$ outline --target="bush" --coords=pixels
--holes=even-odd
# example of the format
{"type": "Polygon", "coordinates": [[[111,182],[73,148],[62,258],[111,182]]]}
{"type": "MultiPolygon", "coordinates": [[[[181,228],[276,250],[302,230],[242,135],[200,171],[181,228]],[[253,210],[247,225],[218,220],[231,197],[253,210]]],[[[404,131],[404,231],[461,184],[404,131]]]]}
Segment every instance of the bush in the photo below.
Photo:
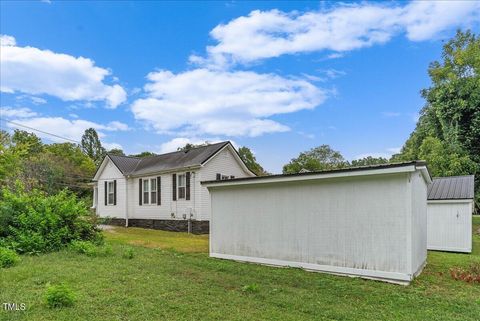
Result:
{"type": "Polygon", "coordinates": [[[69,287],[64,284],[59,284],[61,285],[47,286],[45,297],[46,303],[49,308],[55,308],[72,306],[75,301],[75,295],[73,291],[69,287]]]}
{"type": "Polygon", "coordinates": [[[75,195],[65,190],[55,195],[48,196],[38,190],[34,190],[27,192],[18,184],[15,191],[3,188],[0,194],[0,246],[8,247],[19,253],[36,253],[54,251],[58,250],[76,240],[87,240],[100,243],[102,239],[102,234],[96,226],[94,216],[88,209],[86,204],[78,200],[75,195]]]}
{"type": "Polygon", "coordinates": [[[112,248],[108,245],[99,246],[97,243],[97,245],[89,241],[73,241],[69,246],[71,250],[77,253],[82,254],[93,257],[100,256],[106,256],[111,254],[112,252],[112,248]]]}
{"type": "Polygon", "coordinates": [[[123,258],[128,259],[133,259],[134,257],[134,252],[133,248],[129,248],[131,247],[127,248],[126,248],[122,255],[123,258]]]}
{"type": "Polygon", "coordinates": [[[0,268],[5,268],[13,266],[18,263],[20,259],[17,253],[14,251],[6,248],[0,247],[0,268]]]}

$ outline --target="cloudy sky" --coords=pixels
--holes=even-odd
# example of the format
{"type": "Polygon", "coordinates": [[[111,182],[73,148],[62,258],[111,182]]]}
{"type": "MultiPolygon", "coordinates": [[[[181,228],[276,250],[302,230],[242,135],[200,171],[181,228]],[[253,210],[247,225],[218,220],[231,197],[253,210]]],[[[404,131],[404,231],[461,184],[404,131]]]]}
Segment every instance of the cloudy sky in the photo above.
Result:
{"type": "MultiPolygon", "coordinates": [[[[99,2],[13,1],[0,3],[0,50],[1,128],[11,130],[16,126],[6,120],[79,141],[85,128],[96,127],[106,148],[121,147],[129,154],[147,150],[159,153],[171,151],[188,142],[231,140],[238,146],[249,146],[267,170],[280,173],[282,165],[300,152],[322,144],[329,144],[349,159],[370,155],[387,157],[398,150],[414,128],[418,113],[424,103],[419,94],[420,89],[430,86],[426,70],[430,62],[440,58],[442,44],[460,28],[479,32],[480,1],[326,3],[322,2],[162,2],[144,1],[99,2]]],[[[62,140],[37,133],[48,142],[62,140]]]]}

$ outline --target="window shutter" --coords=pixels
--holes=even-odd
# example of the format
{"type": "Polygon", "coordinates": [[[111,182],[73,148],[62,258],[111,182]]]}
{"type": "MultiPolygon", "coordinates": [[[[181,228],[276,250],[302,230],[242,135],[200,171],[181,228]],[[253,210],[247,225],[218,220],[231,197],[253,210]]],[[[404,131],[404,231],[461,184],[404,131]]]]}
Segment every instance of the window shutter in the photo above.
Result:
{"type": "Polygon", "coordinates": [[[190,172],[186,172],[186,200],[190,200],[190,176],[191,178],[190,172]]]}
{"type": "Polygon", "coordinates": [[[161,205],[161,177],[157,177],[157,205],[161,205]]]}
{"type": "Polygon", "coordinates": [[[222,174],[218,173],[216,175],[216,180],[221,180],[221,175],[222,174]]]}
{"type": "Polygon", "coordinates": [[[140,177],[139,182],[139,204],[141,207],[142,203],[142,180],[140,177]]]}
{"type": "Polygon", "coordinates": [[[116,185],[117,181],[115,179],[114,181],[114,196],[113,205],[116,205],[117,187],[117,183],[116,185]]]}
{"type": "Polygon", "coordinates": [[[106,180],[104,183],[104,196],[105,196],[104,198],[105,206],[107,206],[107,192],[108,194],[107,188],[107,184],[108,184],[106,180]]]}
{"type": "Polygon", "coordinates": [[[172,174],[172,197],[173,201],[176,201],[177,197],[177,187],[176,174],[172,174]]]}

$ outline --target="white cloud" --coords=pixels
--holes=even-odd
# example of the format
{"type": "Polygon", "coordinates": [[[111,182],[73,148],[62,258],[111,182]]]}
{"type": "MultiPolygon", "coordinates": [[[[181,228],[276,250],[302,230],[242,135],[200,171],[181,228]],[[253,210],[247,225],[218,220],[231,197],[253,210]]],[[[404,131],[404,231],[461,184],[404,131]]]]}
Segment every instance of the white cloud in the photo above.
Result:
{"type": "Polygon", "coordinates": [[[285,78],[272,74],[262,74],[246,71],[216,71],[204,69],[196,69],[175,74],[169,71],[159,71],[150,73],[147,77],[150,82],[144,88],[147,93],[147,98],[138,99],[132,104],[131,109],[136,119],[145,121],[160,133],[170,133],[178,130],[182,136],[213,135],[240,136],[257,136],[267,133],[288,131],[289,127],[267,118],[274,115],[294,112],[305,109],[313,109],[325,100],[325,92],[305,80],[285,78]]]}
{"type": "Polygon", "coordinates": [[[28,108],[24,107],[17,107],[13,108],[13,107],[6,106],[4,107],[0,107],[0,118],[26,118],[33,117],[37,115],[37,113],[28,108]]]}
{"type": "Polygon", "coordinates": [[[113,149],[119,149],[123,150],[123,149],[122,145],[118,144],[119,143],[114,143],[102,142],[102,146],[108,151],[109,151],[113,149]]]}
{"type": "Polygon", "coordinates": [[[16,41],[14,37],[6,35],[0,35],[0,46],[14,46],[16,45],[16,41]]]}
{"type": "MultiPolygon", "coordinates": [[[[22,125],[26,126],[57,135],[75,141],[80,141],[85,130],[89,128],[94,128],[97,130],[99,137],[106,137],[104,131],[115,131],[124,130],[126,129],[121,129],[117,122],[112,122],[106,125],[104,125],[82,119],[70,120],[60,117],[36,117],[32,118],[28,118],[19,120],[11,120],[22,125]]],[[[38,132],[34,132],[37,136],[58,142],[64,142],[63,139],[54,137],[49,135],[38,132]]],[[[24,128],[8,123],[9,128],[17,128],[25,130],[24,128]]]]}
{"type": "Polygon", "coordinates": [[[206,59],[195,54],[190,57],[191,63],[204,65],[210,68],[222,68],[237,63],[248,63],[263,59],[277,57],[281,55],[320,51],[331,51],[329,58],[336,58],[344,52],[387,42],[393,37],[403,33],[410,41],[420,41],[427,40],[453,28],[468,26],[479,21],[480,13],[480,1],[415,1],[402,6],[397,5],[364,3],[358,4],[343,4],[329,10],[313,11],[302,13],[296,11],[288,13],[277,10],[264,11],[254,10],[247,16],[242,16],[215,27],[209,34],[218,43],[213,46],[208,46],[206,59]]]}
{"type": "Polygon", "coordinates": [[[0,74],[1,84],[0,91],[9,93],[20,92],[32,95],[46,94],[57,97],[65,101],[105,101],[108,108],[115,108],[126,100],[126,92],[119,84],[108,85],[103,81],[111,74],[109,70],[95,66],[94,60],[82,57],[74,57],[70,55],[57,53],[32,47],[17,47],[14,37],[2,35],[1,40],[0,74]]]}
{"type": "Polygon", "coordinates": [[[210,143],[216,143],[222,141],[221,139],[217,138],[202,139],[198,138],[192,138],[178,137],[173,139],[162,144],[161,144],[159,153],[166,153],[176,151],[179,147],[183,147],[187,144],[194,144],[196,145],[205,143],[206,141],[210,143]]]}

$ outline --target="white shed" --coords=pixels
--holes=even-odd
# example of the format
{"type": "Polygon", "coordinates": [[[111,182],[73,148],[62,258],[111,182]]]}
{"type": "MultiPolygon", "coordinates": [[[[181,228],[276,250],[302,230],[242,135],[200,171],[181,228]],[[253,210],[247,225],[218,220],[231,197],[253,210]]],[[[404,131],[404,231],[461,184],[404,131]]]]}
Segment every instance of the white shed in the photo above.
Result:
{"type": "Polygon", "coordinates": [[[472,249],[472,222],[474,191],[474,175],[469,176],[461,176],[434,178],[428,189],[427,222],[427,242],[429,250],[434,250],[471,253],[472,249]]]}
{"type": "Polygon", "coordinates": [[[426,230],[426,212],[427,186],[431,181],[425,162],[411,162],[298,174],[202,182],[210,191],[212,205],[210,239],[210,257],[281,266],[301,267],[308,270],[377,279],[398,283],[407,283],[420,273],[426,262],[427,249],[426,230]]]}

